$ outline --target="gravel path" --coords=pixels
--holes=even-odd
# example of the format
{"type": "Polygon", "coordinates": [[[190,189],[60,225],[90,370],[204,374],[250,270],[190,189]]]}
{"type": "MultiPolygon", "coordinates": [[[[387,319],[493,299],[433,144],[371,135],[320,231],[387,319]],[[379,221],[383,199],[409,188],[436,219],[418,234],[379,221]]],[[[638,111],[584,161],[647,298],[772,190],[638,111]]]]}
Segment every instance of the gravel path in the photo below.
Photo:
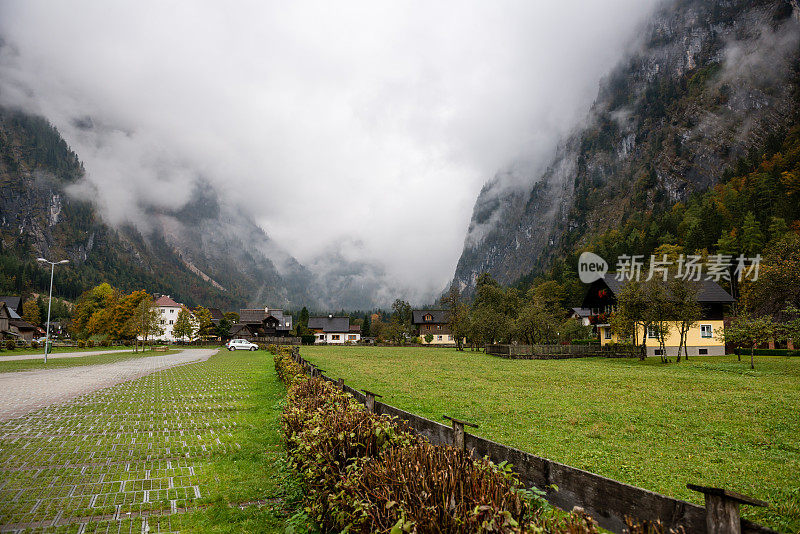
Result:
{"type": "Polygon", "coordinates": [[[187,349],[176,354],[160,355],[112,363],[60,369],[0,373],[0,421],[21,417],[33,411],[55,404],[64,402],[72,398],[120,383],[142,377],[158,371],[179,365],[208,359],[218,349],[187,349]]]}
{"type": "MultiPolygon", "coordinates": [[[[48,355],[48,359],[73,358],[96,355],[109,354],[118,354],[132,352],[131,350],[118,349],[116,350],[82,351],[70,352],[64,352],[52,353],[48,355]]],[[[0,361],[37,360],[43,360],[44,356],[42,352],[41,354],[0,355],[0,361]]]]}

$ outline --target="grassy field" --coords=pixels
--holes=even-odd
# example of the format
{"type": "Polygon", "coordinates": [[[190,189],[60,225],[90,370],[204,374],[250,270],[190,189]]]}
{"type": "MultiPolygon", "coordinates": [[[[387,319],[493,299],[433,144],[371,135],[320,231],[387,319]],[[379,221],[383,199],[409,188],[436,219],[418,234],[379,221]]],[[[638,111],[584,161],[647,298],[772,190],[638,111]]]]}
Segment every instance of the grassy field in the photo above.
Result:
{"type": "Polygon", "coordinates": [[[123,351],[116,353],[90,355],[77,357],[61,358],[50,358],[46,364],[40,359],[30,360],[4,360],[0,357],[0,372],[6,372],[23,371],[45,369],[54,369],[111,363],[137,358],[141,358],[159,355],[171,354],[177,352],[176,350],[170,350],[165,352],[159,352],[149,351],[139,352],[123,351]]]}
{"type": "Polygon", "coordinates": [[[385,395],[381,401],[441,422],[443,413],[480,424],[475,433],[541,456],[674,497],[702,504],[702,496],[686,489],[687,482],[722,487],[769,501],[770,509],[742,508],[744,516],[787,533],[800,531],[800,358],[756,357],[756,371],[749,370],[749,361],[738,362],[735,356],[693,358],[689,361],[664,365],[655,360],[587,359],[536,361],[506,360],[475,352],[458,353],[454,349],[357,347],[302,347],[301,354],[335,378],[343,377],[348,385],[385,395]]]}

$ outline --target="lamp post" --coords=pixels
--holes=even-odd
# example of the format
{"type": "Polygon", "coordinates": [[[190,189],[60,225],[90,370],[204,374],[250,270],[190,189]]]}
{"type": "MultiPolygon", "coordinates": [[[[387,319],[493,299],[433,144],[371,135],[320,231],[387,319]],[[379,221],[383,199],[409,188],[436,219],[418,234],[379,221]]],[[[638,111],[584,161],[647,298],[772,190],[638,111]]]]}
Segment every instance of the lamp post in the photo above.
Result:
{"type": "Polygon", "coordinates": [[[51,312],[52,292],[53,286],[54,266],[57,264],[64,264],[69,263],[67,259],[56,262],[52,262],[40,257],[37,261],[51,265],[51,271],[50,286],[48,304],[48,309],[46,331],[46,336],[44,358],[44,363],[47,363],[47,359],[49,348],[49,340],[50,318],[51,312]]]}

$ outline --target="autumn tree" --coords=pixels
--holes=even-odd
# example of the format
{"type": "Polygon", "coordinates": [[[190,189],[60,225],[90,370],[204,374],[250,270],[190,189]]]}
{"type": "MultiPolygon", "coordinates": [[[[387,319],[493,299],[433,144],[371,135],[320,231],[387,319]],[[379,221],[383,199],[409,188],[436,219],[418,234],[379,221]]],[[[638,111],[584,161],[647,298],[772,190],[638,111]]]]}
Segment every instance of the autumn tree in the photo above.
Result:
{"type": "Polygon", "coordinates": [[[700,305],[697,300],[698,292],[698,288],[696,284],[681,278],[672,278],[668,283],[667,289],[668,297],[672,305],[673,321],[679,335],[679,346],[676,361],[680,363],[682,351],[685,353],[685,357],[688,361],[688,351],[686,345],[688,333],[691,328],[695,326],[702,316],[702,310],[700,305]]]}
{"type": "Polygon", "coordinates": [[[751,280],[746,277],[741,287],[742,301],[748,313],[757,316],[768,315],[781,321],[782,311],[790,307],[800,308],[800,235],[791,232],[769,246],[760,262],[757,280],[751,280]]]}
{"type": "MultiPolygon", "coordinates": [[[[470,312],[469,307],[466,303],[462,301],[461,294],[458,287],[454,282],[448,292],[442,299],[442,304],[447,308],[447,321],[450,334],[456,345],[457,351],[463,351],[463,343],[465,338],[469,335],[470,327],[470,322],[469,318],[470,312]]],[[[433,338],[432,336],[428,344],[433,338]]],[[[426,335],[426,341],[428,340],[426,335]]]]}
{"type": "Polygon", "coordinates": [[[31,298],[23,303],[23,312],[22,319],[32,325],[37,325],[41,324],[41,316],[39,307],[35,299],[31,298]]]}
{"type": "Polygon", "coordinates": [[[198,306],[193,313],[196,321],[197,329],[197,335],[202,336],[209,336],[213,335],[214,327],[211,312],[206,308],[202,306],[198,306]]]}
{"type": "Polygon", "coordinates": [[[172,330],[174,336],[182,340],[186,338],[190,340],[194,338],[197,331],[197,322],[190,310],[184,307],[179,311],[172,330]]]}
{"type": "Polygon", "coordinates": [[[623,338],[631,337],[634,345],[638,344],[638,336],[640,328],[642,332],[640,359],[644,360],[646,353],[646,342],[648,329],[650,325],[650,316],[646,313],[649,303],[643,282],[636,280],[631,280],[626,283],[617,296],[617,310],[611,315],[610,322],[613,331],[623,338]]]}
{"type": "MultiPolygon", "coordinates": [[[[775,325],[769,317],[755,317],[745,314],[741,314],[732,321],[729,326],[724,329],[721,336],[725,343],[731,343],[737,345],[742,345],[750,348],[751,360],[751,369],[754,369],[754,352],[758,345],[766,342],[775,335],[776,331],[775,325]]],[[[741,355],[738,360],[741,361],[741,355]]]]}
{"type": "Polygon", "coordinates": [[[159,308],[155,306],[153,300],[149,297],[140,300],[133,313],[129,319],[125,329],[133,333],[134,343],[135,341],[134,350],[138,351],[138,344],[140,337],[143,345],[147,342],[148,338],[162,335],[164,330],[160,323],[161,319],[159,308]]]}

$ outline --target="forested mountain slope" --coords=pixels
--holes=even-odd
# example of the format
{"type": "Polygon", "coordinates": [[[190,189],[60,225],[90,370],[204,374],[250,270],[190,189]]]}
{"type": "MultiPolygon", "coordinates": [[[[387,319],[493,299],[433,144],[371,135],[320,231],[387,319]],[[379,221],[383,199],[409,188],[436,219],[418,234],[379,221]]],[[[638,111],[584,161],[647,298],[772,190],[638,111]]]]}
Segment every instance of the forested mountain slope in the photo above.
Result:
{"type": "Polygon", "coordinates": [[[193,201],[177,213],[151,212],[154,231],[145,237],[132,227],[111,228],[104,223],[89,200],[81,200],[69,191],[85,172],[78,157],[45,119],[0,107],[0,233],[2,249],[0,253],[0,292],[18,294],[33,290],[47,290],[50,273],[36,265],[35,258],[41,256],[55,259],[68,258],[71,265],[58,268],[56,294],[73,299],[85,289],[104,281],[127,291],[138,289],[171,294],[178,301],[232,309],[246,305],[286,305],[306,298],[308,273],[285,253],[281,259],[290,276],[282,277],[264,251],[273,245],[261,229],[220,205],[212,191],[198,190],[193,201]]]}
{"type": "MultiPolygon", "coordinates": [[[[546,271],[554,261],[620,228],[656,224],[678,203],[697,197],[710,187],[757,170],[762,155],[777,153],[797,118],[800,51],[800,8],[791,0],[730,1],[672,0],[665,2],[642,33],[641,44],[604,79],[586,123],[561,144],[544,174],[529,177],[525,186],[511,185],[506,176],[517,172],[512,164],[484,187],[475,205],[465,246],[455,274],[455,282],[470,292],[479,273],[486,272],[507,285],[546,271]]],[[[668,243],[689,237],[688,249],[711,248],[732,231],[734,223],[706,217],[699,206],[678,230],[649,229],[656,242],[668,243]]],[[[637,254],[652,245],[653,239],[629,231],[625,251],[637,254]]],[[[769,225],[770,211],[752,207],[764,229],[769,225]]],[[[770,203],[769,196],[758,197],[770,203]]]]}

